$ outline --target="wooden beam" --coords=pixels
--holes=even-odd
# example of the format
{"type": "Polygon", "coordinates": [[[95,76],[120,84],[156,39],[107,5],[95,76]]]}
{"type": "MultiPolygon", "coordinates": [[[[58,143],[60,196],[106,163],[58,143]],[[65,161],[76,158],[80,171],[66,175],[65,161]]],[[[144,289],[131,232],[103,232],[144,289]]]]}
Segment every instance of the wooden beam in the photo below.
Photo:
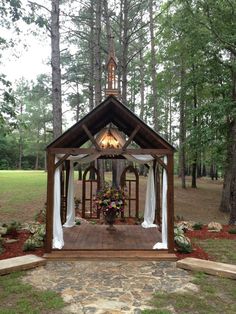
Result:
{"type": "MultiPolygon", "coordinates": [[[[158,149],[152,148],[148,149],[138,148],[136,149],[127,149],[123,151],[122,149],[103,149],[100,151],[101,155],[117,155],[128,154],[135,155],[135,154],[139,155],[144,155],[148,154],[152,155],[153,154],[161,156],[164,155],[172,155],[173,153],[171,150],[167,149],[158,149]]],[[[83,154],[92,154],[97,153],[97,149],[93,148],[49,148],[48,151],[49,152],[56,154],[60,154],[60,153],[64,154],[68,153],[72,155],[83,154]]]]}
{"type": "Polygon", "coordinates": [[[46,219],[46,232],[45,251],[46,253],[50,253],[52,249],[53,226],[53,213],[54,193],[54,165],[55,155],[51,153],[48,153],[47,160],[47,198],[46,219]]]}
{"type": "Polygon", "coordinates": [[[91,132],[89,130],[85,124],[83,124],[82,127],[86,133],[93,144],[98,151],[102,150],[101,149],[96,140],[93,136],[91,132]]]}
{"type": "Polygon", "coordinates": [[[174,165],[173,158],[173,154],[167,156],[167,180],[168,184],[167,195],[167,220],[168,240],[168,252],[173,254],[174,250],[174,185],[173,178],[174,180],[173,173],[173,169],[174,165]]]}
{"type": "Polygon", "coordinates": [[[122,148],[124,150],[126,149],[133,139],[141,127],[139,126],[141,125],[137,125],[135,129],[133,131],[128,139],[122,148]]]}
{"type": "Polygon", "coordinates": [[[155,158],[160,165],[167,170],[167,165],[157,156],[153,154],[153,156],[152,154],[153,158],[155,158]]]}
{"type": "Polygon", "coordinates": [[[56,164],[55,163],[54,169],[58,168],[70,155],[70,153],[65,154],[56,164]]]}

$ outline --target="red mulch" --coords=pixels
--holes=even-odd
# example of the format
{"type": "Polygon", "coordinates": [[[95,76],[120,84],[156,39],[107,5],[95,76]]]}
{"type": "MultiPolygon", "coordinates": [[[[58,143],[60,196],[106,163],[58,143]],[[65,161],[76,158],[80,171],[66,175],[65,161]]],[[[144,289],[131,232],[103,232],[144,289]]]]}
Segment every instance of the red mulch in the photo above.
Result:
{"type": "MultiPolygon", "coordinates": [[[[44,253],[44,248],[41,248],[31,251],[24,252],[23,249],[23,245],[25,241],[29,238],[30,234],[30,232],[24,230],[20,230],[19,232],[18,230],[18,235],[17,237],[18,241],[14,243],[3,243],[4,251],[1,255],[0,253],[0,260],[6,259],[8,258],[20,256],[30,254],[34,254],[38,256],[42,256],[44,253]]],[[[2,238],[7,238],[12,239],[13,237],[9,235],[5,236],[2,238]]]]}
{"type": "MultiPolygon", "coordinates": [[[[236,228],[228,225],[224,225],[222,231],[218,232],[209,232],[206,225],[201,230],[197,230],[189,231],[189,230],[184,234],[190,239],[194,238],[202,240],[209,239],[236,239],[236,234],[232,234],[228,233],[229,229],[236,228]]],[[[211,260],[212,258],[200,247],[194,244],[193,247],[193,253],[187,253],[189,254],[176,252],[177,257],[178,259],[182,259],[188,257],[201,258],[199,259],[211,260]]]]}
{"type": "MultiPolygon", "coordinates": [[[[20,240],[14,243],[3,244],[4,248],[4,252],[0,256],[0,260],[13,257],[25,255],[30,254],[34,254],[40,256],[44,255],[44,248],[40,248],[33,251],[29,251],[25,252],[22,250],[24,242],[29,238],[30,234],[28,231],[22,230],[18,231],[18,235],[17,239],[20,240]]],[[[224,225],[222,232],[209,232],[206,225],[200,230],[188,231],[184,234],[191,239],[196,238],[202,240],[211,238],[212,239],[236,239],[236,234],[228,234],[228,230],[232,228],[232,226],[224,225]]],[[[186,257],[193,257],[207,260],[211,258],[202,248],[194,244],[193,247],[194,249],[192,253],[180,253],[176,251],[177,258],[182,259],[186,257]]],[[[128,224],[134,223],[134,221],[129,221],[129,220],[125,222],[128,224]]],[[[9,235],[3,237],[7,238],[13,238],[9,235]]],[[[117,221],[117,225],[123,222],[117,221]]]]}

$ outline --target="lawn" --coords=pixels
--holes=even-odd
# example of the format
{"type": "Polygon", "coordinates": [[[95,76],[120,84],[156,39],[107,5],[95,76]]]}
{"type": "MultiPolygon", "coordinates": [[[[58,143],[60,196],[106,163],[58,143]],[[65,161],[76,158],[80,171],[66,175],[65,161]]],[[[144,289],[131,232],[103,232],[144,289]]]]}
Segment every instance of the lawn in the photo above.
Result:
{"type": "Polygon", "coordinates": [[[38,212],[44,205],[46,198],[46,175],[44,171],[0,171],[0,221],[6,222],[11,220],[15,220],[24,221],[32,220],[36,212],[38,212]]]}
{"type": "MultiPolygon", "coordinates": [[[[155,294],[151,303],[155,309],[143,311],[142,314],[170,314],[174,313],[179,314],[223,314],[236,314],[236,280],[234,280],[203,274],[205,273],[194,273],[192,283],[198,286],[199,292],[171,293],[159,293],[155,294]]],[[[216,261],[236,264],[236,245],[235,240],[217,239],[209,239],[205,240],[196,240],[198,245],[202,246],[207,253],[216,261]]]]}
{"type": "MultiPolygon", "coordinates": [[[[8,222],[12,220],[17,220],[23,222],[33,220],[35,213],[42,209],[46,200],[46,173],[43,171],[0,171],[0,221],[4,222],[8,222]]],[[[228,215],[221,213],[218,209],[221,195],[222,185],[222,181],[212,181],[209,179],[203,178],[198,180],[198,189],[190,189],[190,178],[187,178],[187,184],[188,188],[184,191],[181,187],[179,178],[175,177],[175,194],[174,198],[175,212],[175,216],[180,216],[187,220],[191,220],[200,221],[204,223],[214,220],[225,224],[228,220],[228,215]]],[[[146,177],[140,177],[140,211],[144,208],[146,185],[146,177]]],[[[76,194],[81,196],[81,182],[76,181],[76,194]]],[[[111,177],[109,173],[107,177],[111,177]]],[[[75,178],[78,176],[75,173],[75,178]]]]}
{"type": "Polygon", "coordinates": [[[0,276],[0,314],[40,314],[53,314],[61,313],[60,309],[64,307],[64,303],[62,299],[59,295],[52,291],[39,291],[34,288],[28,284],[22,283],[21,278],[24,274],[23,272],[16,272],[9,275],[0,276]]]}

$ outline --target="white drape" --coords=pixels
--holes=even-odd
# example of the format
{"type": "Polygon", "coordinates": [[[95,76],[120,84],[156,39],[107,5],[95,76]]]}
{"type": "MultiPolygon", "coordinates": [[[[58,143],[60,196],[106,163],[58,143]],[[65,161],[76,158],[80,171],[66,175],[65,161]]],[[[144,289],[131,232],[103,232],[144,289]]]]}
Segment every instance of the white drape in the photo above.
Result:
{"type": "Polygon", "coordinates": [[[153,165],[150,164],[150,165],[147,182],[146,197],[145,201],[144,218],[144,222],[142,223],[142,227],[145,228],[157,227],[157,225],[153,223],[155,218],[156,195],[155,191],[154,176],[153,165]]]}
{"type": "MultiPolygon", "coordinates": [[[[162,242],[157,242],[153,247],[153,249],[167,249],[167,208],[167,172],[165,168],[163,168],[163,172],[162,189],[162,242]]],[[[164,159],[164,163],[167,164],[167,158],[165,155],[164,159]]]]}
{"type": "MultiPolygon", "coordinates": [[[[60,249],[64,246],[63,233],[63,231],[61,221],[61,193],[60,174],[60,167],[57,167],[54,174],[54,197],[53,216],[53,245],[52,243],[53,248],[60,249]]],[[[59,158],[55,158],[55,163],[57,163],[58,159],[59,158]]]]}
{"type": "Polygon", "coordinates": [[[70,163],[70,167],[69,178],[68,186],[67,205],[67,212],[66,221],[63,227],[73,227],[75,224],[75,214],[74,195],[74,163],[71,159],[70,163]]]}

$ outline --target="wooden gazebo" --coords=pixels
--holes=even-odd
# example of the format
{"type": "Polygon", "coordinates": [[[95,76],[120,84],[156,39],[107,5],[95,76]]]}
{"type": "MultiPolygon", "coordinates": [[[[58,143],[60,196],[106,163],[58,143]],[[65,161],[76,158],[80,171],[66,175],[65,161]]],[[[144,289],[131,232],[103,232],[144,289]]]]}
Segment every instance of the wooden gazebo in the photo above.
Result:
{"type": "MultiPolygon", "coordinates": [[[[102,257],[137,257],[161,259],[172,259],[175,257],[174,252],[174,222],[173,201],[174,197],[173,192],[173,156],[175,149],[164,139],[140,119],[114,96],[110,94],[105,100],[58,138],[47,147],[48,165],[47,204],[46,245],[46,256],[53,258],[102,257]],[[102,247],[97,244],[89,245],[82,248],[76,245],[70,246],[68,242],[79,243],[83,232],[81,228],[78,237],[72,236],[74,227],[69,231],[64,231],[65,241],[65,247],[60,250],[53,249],[54,204],[54,182],[55,172],[57,168],[63,165],[68,172],[68,160],[70,156],[86,155],[89,156],[97,153],[102,157],[108,156],[118,158],[125,155],[151,155],[154,159],[154,163],[159,164],[161,168],[166,171],[167,181],[167,248],[162,250],[156,250],[137,244],[132,247],[123,247],[120,245],[102,247]],[[123,146],[118,148],[102,148],[97,141],[97,134],[111,124],[126,136],[125,142],[123,146]],[[93,144],[90,148],[86,148],[82,145],[89,141],[93,144]]],[[[161,232],[156,228],[146,229],[139,232],[145,232],[161,240],[161,232]]],[[[105,231],[101,229],[101,234],[90,235],[99,241],[99,237],[105,231]]],[[[96,232],[99,233],[99,225],[95,228],[91,229],[90,233],[96,232]]],[[[132,227],[126,226],[122,228],[123,236],[128,229],[132,227]]],[[[66,180],[62,180],[60,185],[66,185],[66,180]]],[[[135,227],[143,228],[140,225],[135,227]]],[[[122,241],[125,242],[125,235],[122,241]]],[[[135,239],[135,231],[133,235],[135,239]]]]}

